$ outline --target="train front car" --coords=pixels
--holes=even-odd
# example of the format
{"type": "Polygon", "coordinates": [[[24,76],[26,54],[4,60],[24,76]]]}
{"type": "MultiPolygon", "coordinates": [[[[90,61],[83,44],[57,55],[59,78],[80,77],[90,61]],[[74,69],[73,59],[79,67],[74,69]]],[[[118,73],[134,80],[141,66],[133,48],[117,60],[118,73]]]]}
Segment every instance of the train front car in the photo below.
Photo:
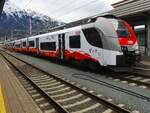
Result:
{"type": "Polygon", "coordinates": [[[119,56],[117,56],[117,61],[118,65],[123,66],[121,65],[125,66],[128,65],[126,66],[130,65],[129,66],[134,64],[135,62],[140,60],[140,53],[138,45],[138,42],[135,34],[132,28],[126,21],[120,19],[118,20],[111,20],[111,22],[113,25],[117,35],[118,35],[118,39],[121,49],[121,50],[123,53],[123,55],[119,56]]]}
{"type": "Polygon", "coordinates": [[[99,33],[100,31],[103,36],[100,38],[102,38],[103,46],[103,65],[105,65],[113,68],[114,67],[124,67],[124,69],[132,65],[138,60],[140,59],[140,53],[138,47],[138,43],[135,35],[134,32],[131,27],[126,21],[113,17],[99,17],[95,23],[95,27],[99,29],[99,33]]]}

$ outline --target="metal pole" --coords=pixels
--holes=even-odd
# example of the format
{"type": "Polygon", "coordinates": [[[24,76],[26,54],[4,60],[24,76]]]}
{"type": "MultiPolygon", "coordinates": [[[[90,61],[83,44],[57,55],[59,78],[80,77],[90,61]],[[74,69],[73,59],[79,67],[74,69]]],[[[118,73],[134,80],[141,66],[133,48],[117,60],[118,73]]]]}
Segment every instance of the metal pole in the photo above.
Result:
{"type": "Polygon", "coordinates": [[[13,39],[13,30],[11,30],[11,39],[13,39]]]}
{"type": "Polygon", "coordinates": [[[29,27],[30,25],[29,30],[30,31],[29,34],[31,37],[32,33],[32,21],[30,17],[29,19],[29,27]]]}
{"type": "Polygon", "coordinates": [[[148,29],[147,24],[145,24],[145,28],[144,33],[145,31],[145,38],[144,36],[145,40],[145,57],[147,54],[147,44],[148,38],[147,40],[148,34],[148,29]]]}

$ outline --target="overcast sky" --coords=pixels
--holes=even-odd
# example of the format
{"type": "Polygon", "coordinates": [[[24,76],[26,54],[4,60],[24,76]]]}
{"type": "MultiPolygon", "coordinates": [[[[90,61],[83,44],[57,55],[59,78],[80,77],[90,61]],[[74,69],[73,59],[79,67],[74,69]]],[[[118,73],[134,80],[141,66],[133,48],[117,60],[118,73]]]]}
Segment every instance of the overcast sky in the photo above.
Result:
{"type": "Polygon", "coordinates": [[[65,22],[69,22],[77,20],[83,18],[104,12],[112,9],[111,4],[122,0],[9,0],[18,6],[23,9],[29,9],[34,10],[43,14],[45,14],[51,17],[65,22]]]}

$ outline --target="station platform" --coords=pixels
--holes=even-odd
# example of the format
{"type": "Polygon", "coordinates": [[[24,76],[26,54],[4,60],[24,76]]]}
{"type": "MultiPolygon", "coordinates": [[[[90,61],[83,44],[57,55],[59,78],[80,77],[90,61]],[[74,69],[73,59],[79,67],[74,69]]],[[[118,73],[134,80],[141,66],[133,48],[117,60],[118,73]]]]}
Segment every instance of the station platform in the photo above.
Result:
{"type": "Polygon", "coordinates": [[[12,71],[8,66],[5,60],[0,55],[0,113],[42,113],[42,112],[37,105],[32,99],[30,95],[29,95],[21,84],[12,71]]]}

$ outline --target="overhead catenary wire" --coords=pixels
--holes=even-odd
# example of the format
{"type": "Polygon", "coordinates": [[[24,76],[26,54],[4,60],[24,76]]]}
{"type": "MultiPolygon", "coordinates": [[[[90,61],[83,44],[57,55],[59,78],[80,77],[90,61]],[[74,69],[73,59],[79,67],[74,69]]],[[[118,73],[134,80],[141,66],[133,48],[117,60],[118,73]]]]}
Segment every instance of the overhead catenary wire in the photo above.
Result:
{"type": "MultiPolygon", "coordinates": [[[[65,15],[62,15],[60,17],[57,18],[61,18],[61,17],[69,14],[75,11],[88,6],[90,5],[97,2],[100,2],[98,0],[93,0],[89,2],[74,8],[74,9],[70,11],[70,10],[66,10],[70,12],[66,13],[65,15]]],[[[53,12],[53,14],[58,12],[57,11],[60,11],[63,10],[64,8],[66,8],[67,5],[65,4],[66,5],[56,10],[54,10],[55,12],[53,12]]],[[[68,5],[73,2],[72,1],[69,2],[68,5]]],[[[51,12],[52,12],[52,11],[51,12]]],[[[95,15],[95,14],[94,14],[95,15]]]]}
{"type": "MultiPolygon", "coordinates": [[[[78,2],[78,1],[76,1],[74,2],[74,0],[71,0],[70,2],[67,2],[67,4],[64,4],[62,7],[56,9],[56,8],[54,10],[50,11],[48,13],[51,13],[51,14],[57,14],[57,12],[63,11],[65,9],[69,6],[75,5],[73,4],[74,3],[78,2]]],[[[44,10],[40,11],[40,13],[44,13],[47,8],[44,9],[44,10]]],[[[94,0],[94,1],[98,1],[98,0],[94,0]]],[[[86,5],[90,3],[88,2],[86,5]]],[[[68,10],[69,10],[69,7],[68,10]]],[[[92,1],[93,2],[93,1],[92,1]]],[[[91,2],[90,2],[91,3],[91,2]]]]}
{"type": "Polygon", "coordinates": [[[67,11],[65,15],[56,16],[58,17],[56,18],[60,18],[70,14],[71,13],[72,13],[77,10],[84,8],[82,7],[87,7],[87,6],[92,4],[96,2],[98,2],[98,0],[94,0],[92,1],[87,3],[81,6],[77,7],[70,11],[69,9],[68,13],[67,11]]]}
{"type": "Polygon", "coordinates": [[[30,0],[24,7],[24,9],[28,7],[29,5],[33,0],[30,0]]]}
{"type": "MultiPolygon", "coordinates": [[[[46,12],[44,11],[46,10],[50,7],[47,7],[43,9],[39,12],[42,13],[46,12]]],[[[56,5],[56,2],[60,1],[58,0],[54,0],[51,4],[55,3],[56,5]]]]}
{"type": "MultiPolygon", "coordinates": [[[[75,2],[73,2],[74,0],[71,0],[70,2],[67,2],[67,4],[64,5],[65,5],[55,10],[50,11],[52,14],[57,13],[58,10],[59,12],[62,11],[63,9],[66,9],[67,12],[66,12],[66,14],[63,15],[60,15],[60,16],[56,16],[56,18],[60,19],[59,18],[65,17],[66,15],[69,15],[71,13],[75,12],[76,11],[85,7],[87,7],[89,5],[93,4],[94,3],[98,2],[99,0],[93,0],[89,2],[79,6],[80,6],[76,7],[71,10],[70,10],[69,9],[67,10],[66,8],[69,8],[67,6],[71,7],[71,6],[73,6],[73,4],[75,4],[75,2]],[[70,5],[70,4],[72,4],[70,5]]],[[[26,4],[26,8],[33,1],[31,0],[26,4]]],[[[51,2],[52,5],[54,3],[54,1],[51,2]]],[[[58,0],[55,1],[55,2],[57,1],[58,2],[58,0]]],[[[46,10],[46,8],[44,10],[46,10]]]]}
{"type": "MultiPolygon", "coordinates": [[[[55,9],[51,11],[47,12],[53,14],[57,14],[57,12],[63,11],[65,8],[68,12],[66,12],[66,14],[54,17],[57,18],[58,18],[58,19],[70,14],[71,13],[84,7],[88,7],[87,6],[99,1],[100,0],[94,0],[84,4],[78,7],[77,7],[70,11],[70,9],[67,10],[66,8],[68,7],[66,6],[70,6],[74,5],[71,3],[75,3],[74,0],[69,1],[71,2],[66,2],[68,3],[63,6],[55,10],[55,9]],[[70,5],[70,4],[71,4],[72,5],[70,5]]],[[[44,13],[47,8],[46,8],[41,11],[40,12],[42,15],[44,13]]],[[[59,0],[54,1],[56,2],[59,0]]],[[[52,3],[54,3],[53,1],[52,3]]]]}
{"type": "Polygon", "coordinates": [[[66,2],[68,3],[63,6],[55,10],[49,12],[51,13],[52,13],[52,14],[57,12],[60,11],[61,11],[74,2],[74,0],[69,1],[71,2],[66,2]]]}

